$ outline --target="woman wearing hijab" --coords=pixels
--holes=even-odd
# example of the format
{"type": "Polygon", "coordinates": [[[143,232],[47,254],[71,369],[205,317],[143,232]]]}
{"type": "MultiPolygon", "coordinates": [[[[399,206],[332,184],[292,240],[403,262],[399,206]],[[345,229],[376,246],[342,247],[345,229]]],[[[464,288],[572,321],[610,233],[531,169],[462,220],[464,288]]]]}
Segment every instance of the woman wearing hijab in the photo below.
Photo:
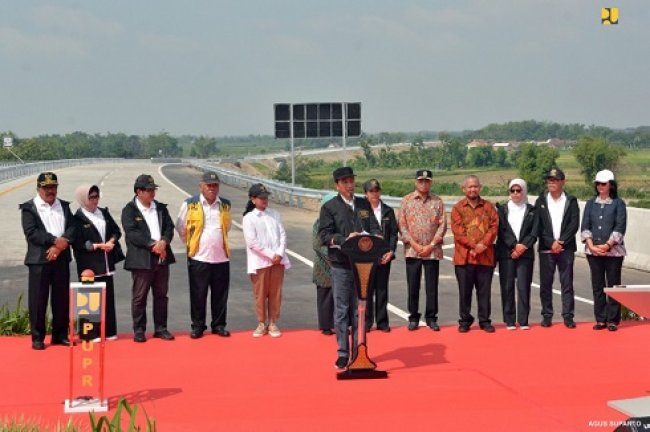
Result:
{"type": "Polygon", "coordinates": [[[515,320],[523,330],[529,329],[528,320],[530,309],[530,298],[534,258],[533,246],[537,239],[538,227],[533,205],[528,203],[526,182],[522,179],[516,178],[509,183],[509,199],[506,204],[498,204],[499,226],[496,247],[496,253],[498,261],[503,313],[504,321],[508,330],[516,330],[515,320]],[[517,302],[515,308],[515,284],[517,293],[517,302]]]}
{"type": "Polygon", "coordinates": [[[77,271],[80,278],[83,270],[90,269],[95,273],[95,282],[106,282],[106,299],[105,314],[106,326],[105,335],[108,340],[116,340],[117,334],[113,276],[115,269],[115,264],[125,259],[118,240],[122,234],[120,229],[110,214],[107,208],[99,208],[100,189],[95,185],[80,185],[75,192],[75,196],[80,207],[74,215],[75,227],[75,238],[72,245],[77,266],[77,271]]]}
{"type": "Polygon", "coordinates": [[[621,319],[621,308],[618,302],[605,294],[604,287],[610,287],[621,284],[621,273],[623,260],[626,253],[624,242],[627,215],[625,203],[617,195],[617,185],[613,172],[609,170],[602,170],[597,173],[594,181],[595,197],[587,201],[584,210],[581,229],[581,238],[584,244],[591,274],[592,287],[594,298],[594,311],[596,323],[593,327],[594,330],[602,330],[606,328],[610,331],[616,331],[621,319]]]}

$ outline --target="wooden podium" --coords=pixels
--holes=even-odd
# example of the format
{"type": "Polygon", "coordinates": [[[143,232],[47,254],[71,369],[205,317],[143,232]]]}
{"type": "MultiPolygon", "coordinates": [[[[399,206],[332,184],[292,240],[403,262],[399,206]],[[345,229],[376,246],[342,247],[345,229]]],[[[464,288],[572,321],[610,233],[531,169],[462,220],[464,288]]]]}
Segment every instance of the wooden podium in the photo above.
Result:
{"type": "Polygon", "coordinates": [[[366,306],[368,291],[373,282],[376,265],[384,254],[390,250],[388,243],[380,237],[364,234],[348,239],[341,247],[341,251],[349,258],[355,277],[355,285],[357,290],[358,302],[358,345],[351,350],[356,353],[346,370],[337,374],[337,379],[376,379],[387,378],[387,371],[376,371],[376,364],[369,358],[368,353],[365,327],[366,306]]]}

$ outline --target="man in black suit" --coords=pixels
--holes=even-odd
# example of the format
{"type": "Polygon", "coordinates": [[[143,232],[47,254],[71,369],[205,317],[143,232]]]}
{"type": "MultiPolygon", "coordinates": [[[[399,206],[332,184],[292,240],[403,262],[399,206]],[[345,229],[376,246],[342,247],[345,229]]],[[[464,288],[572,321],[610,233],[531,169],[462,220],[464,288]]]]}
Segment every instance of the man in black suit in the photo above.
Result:
{"type": "Polygon", "coordinates": [[[337,368],[345,368],[350,360],[350,343],[348,332],[350,326],[353,339],[353,346],[356,346],[358,318],[357,313],[357,293],[355,287],[353,270],[347,256],[342,253],[340,247],[348,239],[359,235],[364,232],[377,235],[381,234],[381,229],[367,200],[354,196],[355,186],[355,176],[351,167],[342,167],[334,170],[333,177],[339,194],[321,207],[320,216],[319,236],[322,244],[328,247],[328,257],[331,263],[332,287],[334,296],[335,318],[335,325],[338,347],[338,357],[335,364],[337,368]]]}
{"type": "Polygon", "coordinates": [[[388,313],[387,309],[388,301],[388,286],[390,274],[391,261],[395,259],[395,251],[397,246],[398,236],[398,226],[395,214],[393,208],[388,205],[381,200],[381,187],[378,179],[370,179],[364,185],[364,192],[366,197],[381,228],[383,237],[388,243],[390,249],[381,259],[376,268],[373,283],[369,288],[367,298],[366,321],[366,331],[370,331],[376,317],[377,329],[386,332],[390,332],[388,313]]]}
{"type": "Polygon", "coordinates": [[[44,340],[46,332],[46,314],[49,294],[51,288],[52,330],[51,345],[70,345],[67,335],[69,322],[69,288],[70,276],[69,265],[71,258],[69,244],[74,235],[73,217],[68,202],[57,199],[58,179],[54,172],[40,173],[37,179],[37,196],[20,205],[22,226],[28,246],[24,262],[29,268],[28,295],[28,302],[33,350],[45,350],[44,340]]]}
{"type": "Polygon", "coordinates": [[[536,201],[535,210],[538,218],[539,228],[540,293],[543,319],[541,325],[549,328],[552,324],[553,308],[552,287],[556,267],[559,271],[562,305],[562,314],[565,326],[570,329],[575,329],[574,314],[575,305],[573,281],[575,252],[577,248],[575,236],[579,228],[579,209],[577,197],[564,193],[565,175],[561,169],[553,168],[545,177],[548,192],[543,192],[536,201]]]}
{"type": "Polygon", "coordinates": [[[121,220],[124,230],[127,249],[124,268],[132,272],[132,311],[134,335],[134,341],[140,343],[145,342],[147,296],[151,288],[153,296],[154,337],[172,341],[174,337],[167,329],[169,265],[176,262],[170,246],[174,233],[174,226],[166,205],[155,200],[155,193],[158,186],[151,175],[141,174],[136,180],[134,186],[135,197],[125,205],[122,211],[121,220]]]}

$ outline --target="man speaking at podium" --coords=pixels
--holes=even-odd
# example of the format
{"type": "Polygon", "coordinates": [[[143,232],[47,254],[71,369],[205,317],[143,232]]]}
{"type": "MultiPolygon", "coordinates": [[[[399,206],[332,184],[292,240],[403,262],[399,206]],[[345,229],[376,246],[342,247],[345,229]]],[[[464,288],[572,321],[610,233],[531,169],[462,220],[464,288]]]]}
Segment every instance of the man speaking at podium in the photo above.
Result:
{"type": "Polygon", "coordinates": [[[321,207],[320,216],[319,236],[323,245],[328,246],[328,256],[331,263],[333,297],[334,295],[334,317],[338,348],[338,355],[335,366],[340,369],[346,368],[350,359],[350,352],[348,331],[350,327],[353,338],[353,346],[357,345],[357,293],[355,287],[353,270],[347,256],[342,253],[340,247],[349,238],[363,234],[381,235],[381,229],[367,200],[354,196],[355,186],[355,176],[351,167],[340,167],[333,171],[333,176],[337,190],[339,194],[321,207]]]}

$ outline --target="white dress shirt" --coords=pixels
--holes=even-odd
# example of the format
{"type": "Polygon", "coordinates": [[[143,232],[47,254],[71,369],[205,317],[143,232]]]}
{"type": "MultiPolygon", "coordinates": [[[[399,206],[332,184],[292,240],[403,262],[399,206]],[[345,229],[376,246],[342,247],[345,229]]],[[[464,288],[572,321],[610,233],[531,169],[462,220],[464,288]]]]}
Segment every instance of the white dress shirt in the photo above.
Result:
{"type": "Polygon", "coordinates": [[[51,206],[47,203],[38,195],[34,199],[34,204],[35,204],[40,218],[44,225],[47,232],[56,237],[60,237],[65,231],[65,218],[60,200],[57,198],[51,206]]]}
{"type": "Polygon", "coordinates": [[[152,240],[157,241],[161,240],[161,233],[156,208],[156,204],[153,200],[149,208],[144,207],[140,201],[139,201],[136,196],[135,201],[137,207],[143,215],[144,219],[148,226],[152,240]]]}
{"type": "Polygon", "coordinates": [[[247,273],[251,274],[255,274],[258,269],[266,268],[271,266],[273,256],[278,255],[282,257],[281,263],[286,269],[290,269],[290,263],[286,251],[287,242],[286,233],[281,221],[279,213],[272,209],[268,208],[262,211],[255,209],[245,215],[243,219],[243,231],[247,248],[247,273]]]}
{"type": "Polygon", "coordinates": [[[554,240],[559,240],[561,233],[561,229],[564,213],[566,202],[566,196],[563,191],[561,195],[557,200],[553,199],[550,193],[547,194],[547,204],[551,219],[552,223],[554,240]]]}
{"type": "MultiPolygon", "coordinates": [[[[221,201],[218,197],[211,206],[202,194],[199,197],[202,205],[204,218],[202,231],[197,252],[191,259],[198,261],[214,264],[228,262],[229,260],[224,249],[224,243],[221,222],[220,205],[221,201]]],[[[176,229],[179,234],[182,241],[186,245],[186,232],[187,202],[182,203],[176,223],[176,229]]]]}
{"type": "Polygon", "coordinates": [[[93,213],[82,207],[82,212],[91,222],[95,227],[99,233],[103,242],[106,242],[106,222],[102,212],[97,207],[93,213]]]}
{"type": "Polygon", "coordinates": [[[508,210],[508,222],[514,233],[516,237],[517,241],[519,241],[520,234],[526,210],[526,203],[518,204],[511,200],[507,202],[508,210]]]}

